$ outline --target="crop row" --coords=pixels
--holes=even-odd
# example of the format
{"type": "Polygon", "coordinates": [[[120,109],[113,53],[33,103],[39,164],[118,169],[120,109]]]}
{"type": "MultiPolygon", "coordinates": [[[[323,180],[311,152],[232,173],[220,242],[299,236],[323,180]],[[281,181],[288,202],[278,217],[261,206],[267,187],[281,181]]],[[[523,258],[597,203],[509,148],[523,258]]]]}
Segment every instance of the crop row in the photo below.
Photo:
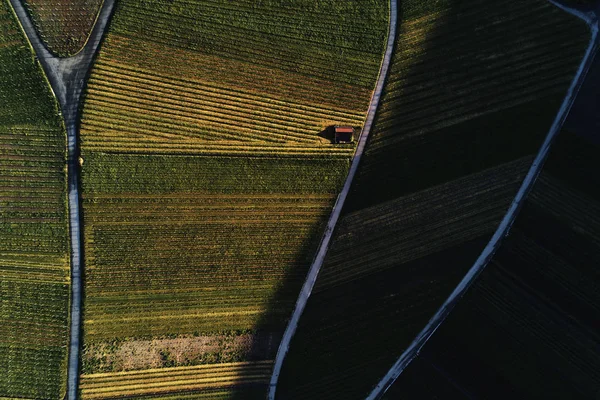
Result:
{"type": "MultiPolygon", "coordinates": [[[[335,151],[326,140],[316,135],[327,126],[336,123],[344,123],[358,126],[361,122],[361,118],[358,114],[340,119],[332,116],[328,110],[320,110],[318,115],[311,119],[300,110],[296,110],[288,104],[285,110],[272,110],[268,103],[257,108],[251,104],[247,105],[235,100],[227,100],[231,105],[223,104],[223,95],[219,93],[209,96],[198,97],[187,89],[182,88],[178,89],[179,94],[162,93],[153,86],[134,87],[131,82],[114,82],[114,78],[107,85],[111,87],[108,91],[102,82],[90,88],[82,125],[84,149],[89,145],[102,150],[102,146],[108,146],[114,142],[114,134],[123,135],[123,149],[149,141],[158,148],[183,140],[188,144],[201,149],[215,144],[226,150],[230,147],[250,141],[265,142],[273,147],[275,152],[279,149],[275,144],[295,143],[297,147],[322,151],[335,151]],[[231,142],[218,143],[224,139],[231,142]],[[187,92],[185,99],[180,97],[187,92]],[[114,92],[118,89],[121,94],[114,92]]],[[[238,93],[230,93],[226,96],[233,97],[238,93]]],[[[111,79],[103,76],[105,81],[111,79]]]]}
{"type": "Polygon", "coordinates": [[[245,362],[217,364],[149,370],[82,375],[80,387],[83,399],[107,399],[134,395],[138,396],[167,394],[175,392],[197,392],[210,391],[238,386],[267,384],[272,366],[272,361],[261,361],[259,362],[245,362]]]}

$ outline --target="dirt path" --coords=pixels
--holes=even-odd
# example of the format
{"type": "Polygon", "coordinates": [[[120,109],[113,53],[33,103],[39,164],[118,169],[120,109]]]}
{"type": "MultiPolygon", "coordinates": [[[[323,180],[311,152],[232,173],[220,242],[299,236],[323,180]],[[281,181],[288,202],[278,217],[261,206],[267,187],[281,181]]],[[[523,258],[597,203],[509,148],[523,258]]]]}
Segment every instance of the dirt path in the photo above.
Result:
{"type": "Polygon", "coordinates": [[[347,178],[334,206],[317,252],[299,296],[292,316],[288,323],[277,353],[269,388],[268,399],[275,400],[276,387],[283,363],[288,352],[290,343],[313,288],[327,252],[330,240],[355,175],[367,141],[380,100],[381,95],[391,62],[397,27],[397,0],[390,0],[390,18],[388,32],[388,39],[384,56],[381,65],[379,75],[374,92],[371,99],[365,124],[359,138],[357,148],[347,178]]]}
{"type": "Polygon", "coordinates": [[[460,300],[491,260],[510,230],[528,194],[531,190],[537,179],[548,155],[550,147],[559,133],[570,110],[595,56],[598,50],[598,20],[594,12],[584,12],[566,7],[562,4],[549,0],[558,7],[584,20],[591,28],[591,39],[583,59],[544,142],[509,209],[494,235],[472,267],[441,307],[370,394],[366,400],[375,400],[380,398],[419,353],[422,348],[448,316],[456,304],[460,300]]]}
{"type": "Polygon", "coordinates": [[[81,51],[72,57],[60,58],[53,56],[45,47],[37,34],[29,17],[20,0],[9,0],[29,41],[36,54],[49,81],[52,89],[59,102],[67,131],[68,165],[68,195],[71,250],[71,314],[68,371],[67,399],[72,400],[77,399],[77,394],[79,374],[79,355],[80,347],[82,290],[81,257],[82,248],[81,241],[80,220],[79,165],[78,130],[79,110],[81,95],[95,55],[108,24],[114,5],[115,0],[105,0],[99,14],[95,25],[86,44],[81,51]]]}

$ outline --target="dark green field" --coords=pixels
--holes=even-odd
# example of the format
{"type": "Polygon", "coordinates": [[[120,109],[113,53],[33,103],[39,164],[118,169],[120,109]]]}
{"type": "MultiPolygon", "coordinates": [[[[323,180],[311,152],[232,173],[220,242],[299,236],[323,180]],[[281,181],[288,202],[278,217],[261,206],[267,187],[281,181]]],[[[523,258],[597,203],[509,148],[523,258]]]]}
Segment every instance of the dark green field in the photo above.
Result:
{"type": "Polygon", "coordinates": [[[24,5],[28,11],[36,29],[49,51],[61,57],[67,57],[76,54],[83,48],[94,25],[103,0],[23,0],[24,5]]]}

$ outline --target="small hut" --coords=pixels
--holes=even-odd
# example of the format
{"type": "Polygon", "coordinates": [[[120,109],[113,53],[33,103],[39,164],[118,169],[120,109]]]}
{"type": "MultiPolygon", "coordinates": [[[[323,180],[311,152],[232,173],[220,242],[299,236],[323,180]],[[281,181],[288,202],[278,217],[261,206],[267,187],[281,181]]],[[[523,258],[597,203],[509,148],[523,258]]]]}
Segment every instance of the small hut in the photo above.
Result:
{"type": "Polygon", "coordinates": [[[334,143],[338,144],[341,143],[353,143],[354,128],[351,126],[339,126],[335,125],[334,128],[334,143]]]}

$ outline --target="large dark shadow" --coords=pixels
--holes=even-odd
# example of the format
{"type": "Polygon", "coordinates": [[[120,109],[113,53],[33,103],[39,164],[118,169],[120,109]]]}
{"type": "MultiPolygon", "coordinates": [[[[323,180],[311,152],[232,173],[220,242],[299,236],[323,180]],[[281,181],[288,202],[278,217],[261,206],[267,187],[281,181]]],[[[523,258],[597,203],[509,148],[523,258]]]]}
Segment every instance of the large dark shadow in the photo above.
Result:
{"type": "Polygon", "coordinates": [[[375,126],[324,265],[285,360],[277,391],[278,399],[363,399],[439,307],[480,254],[505,213],[552,122],[587,43],[578,39],[586,28],[564,22],[563,15],[543,1],[514,2],[450,1],[442,2],[402,2],[394,60],[375,126]]]}

